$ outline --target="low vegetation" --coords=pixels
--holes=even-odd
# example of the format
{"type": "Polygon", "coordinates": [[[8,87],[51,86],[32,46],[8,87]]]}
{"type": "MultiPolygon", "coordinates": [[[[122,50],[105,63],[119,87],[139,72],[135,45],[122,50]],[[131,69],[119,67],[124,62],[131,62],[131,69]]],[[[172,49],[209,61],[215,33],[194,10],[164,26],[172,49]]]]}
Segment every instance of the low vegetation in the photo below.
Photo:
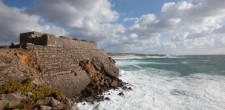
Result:
{"type": "Polygon", "coordinates": [[[16,108],[23,109],[30,109],[30,108],[38,105],[35,105],[35,103],[36,101],[42,99],[46,97],[51,97],[55,98],[55,99],[60,101],[66,98],[62,93],[62,92],[56,89],[48,87],[49,86],[43,85],[36,85],[32,84],[32,80],[31,78],[27,78],[27,79],[21,81],[17,80],[13,80],[8,82],[3,85],[0,86],[0,94],[7,94],[16,92],[20,92],[25,94],[30,93],[31,93],[30,100],[26,101],[20,101],[22,102],[18,105],[14,107],[5,106],[7,107],[5,109],[9,110],[12,109],[16,108]]]}
{"type": "Polygon", "coordinates": [[[20,81],[16,80],[10,81],[1,86],[0,87],[0,94],[5,94],[17,92],[20,91],[18,92],[26,93],[31,92],[32,94],[31,96],[33,100],[37,100],[42,99],[46,97],[53,97],[58,100],[61,100],[65,98],[65,97],[62,93],[62,92],[56,89],[48,87],[49,86],[43,85],[35,86],[31,85],[32,80],[31,78],[27,78],[27,79],[20,81]]]}

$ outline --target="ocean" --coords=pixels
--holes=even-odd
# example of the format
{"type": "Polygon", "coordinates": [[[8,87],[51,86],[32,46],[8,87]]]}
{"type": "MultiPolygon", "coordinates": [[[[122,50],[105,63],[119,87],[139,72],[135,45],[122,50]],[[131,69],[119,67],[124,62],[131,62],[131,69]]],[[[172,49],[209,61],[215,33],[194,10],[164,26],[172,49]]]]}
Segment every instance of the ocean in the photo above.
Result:
{"type": "Polygon", "coordinates": [[[225,56],[219,55],[208,55],[198,56],[185,56],[163,57],[149,58],[143,57],[121,58],[114,58],[117,66],[120,70],[120,79],[130,84],[128,86],[132,87],[133,91],[125,91],[121,89],[115,90],[111,90],[104,95],[110,98],[110,101],[96,102],[92,104],[85,102],[81,102],[77,104],[81,110],[225,110],[225,56]],[[124,92],[124,96],[119,96],[118,93],[124,92]]]}

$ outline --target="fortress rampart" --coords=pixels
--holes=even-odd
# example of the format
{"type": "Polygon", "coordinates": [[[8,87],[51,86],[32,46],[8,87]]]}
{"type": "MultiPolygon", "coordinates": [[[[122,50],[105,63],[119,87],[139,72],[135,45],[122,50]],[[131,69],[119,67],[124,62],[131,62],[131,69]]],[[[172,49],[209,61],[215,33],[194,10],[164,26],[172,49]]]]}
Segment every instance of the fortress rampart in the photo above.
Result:
{"type": "Polygon", "coordinates": [[[56,37],[53,35],[44,33],[36,32],[30,32],[26,33],[20,33],[20,46],[27,50],[36,57],[40,77],[44,80],[44,82],[54,87],[58,88],[68,95],[68,96],[72,97],[80,93],[92,80],[90,76],[80,65],[83,60],[92,61],[94,58],[98,63],[93,67],[100,69],[97,71],[106,73],[106,76],[118,77],[119,75],[118,69],[116,68],[113,60],[109,57],[108,57],[107,53],[102,50],[97,48],[97,44],[95,42],[85,41],[70,38],[61,36],[62,37],[56,37]]]}
{"type": "Polygon", "coordinates": [[[77,48],[97,48],[97,43],[90,41],[80,40],[73,38],[71,38],[63,36],[56,37],[55,35],[44,33],[37,32],[33,31],[34,32],[21,33],[20,36],[20,44],[25,44],[30,43],[36,45],[50,46],[55,47],[60,47],[77,48]]]}

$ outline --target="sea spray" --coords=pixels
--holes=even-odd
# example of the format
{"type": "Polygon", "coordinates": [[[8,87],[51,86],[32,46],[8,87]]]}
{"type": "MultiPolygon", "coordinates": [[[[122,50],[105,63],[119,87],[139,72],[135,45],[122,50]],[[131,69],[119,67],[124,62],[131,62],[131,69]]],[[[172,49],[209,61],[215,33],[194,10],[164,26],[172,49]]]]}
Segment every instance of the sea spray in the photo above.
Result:
{"type": "Polygon", "coordinates": [[[225,110],[225,82],[224,69],[219,66],[223,61],[214,56],[211,57],[207,57],[207,61],[210,58],[211,62],[207,63],[209,64],[204,63],[204,58],[195,57],[191,56],[192,57],[187,56],[187,58],[172,58],[175,60],[167,59],[155,59],[151,58],[137,59],[122,59],[116,60],[117,65],[120,69],[120,78],[124,81],[130,84],[133,90],[131,91],[124,91],[121,89],[115,90],[111,90],[104,95],[107,97],[109,97],[110,101],[96,102],[93,104],[82,102],[77,105],[81,108],[79,109],[91,110],[95,109],[100,110],[161,110],[171,110],[175,109],[184,110],[225,110]],[[176,70],[177,66],[186,70],[190,70],[187,72],[183,72],[180,70],[176,70]],[[169,65],[170,68],[166,69],[166,68],[162,66],[169,66],[166,63],[177,63],[169,65]],[[122,91],[124,94],[124,96],[117,95],[122,91]],[[188,63],[183,64],[181,63],[188,60],[188,63]],[[154,62],[155,60],[156,64],[148,63],[149,62],[154,62]],[[129,64],[129,61],[132,62],[132,65],[129,64]],[[157,63],[165,63],[164,65],[157,63]],[[197,68],[191,67],[193,66],[197,68]],[[214,69],[217,68],[217,70],[214,69]]]}

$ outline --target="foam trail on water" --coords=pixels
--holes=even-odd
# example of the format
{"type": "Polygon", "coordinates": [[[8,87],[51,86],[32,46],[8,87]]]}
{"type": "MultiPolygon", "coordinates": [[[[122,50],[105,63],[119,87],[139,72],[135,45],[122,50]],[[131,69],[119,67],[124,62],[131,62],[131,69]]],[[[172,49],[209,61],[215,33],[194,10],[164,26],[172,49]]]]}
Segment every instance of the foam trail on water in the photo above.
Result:
{"type": "Polygon", "coordinates": [[[139,62],[135,60],[129,60],[125,61],[120,61],[120,63],[115,65],[120,66],[130,66],[128,65],[137,66],[139,64],[151,64],[164,65],[169,65],[173,64],[174,65],[178,63],[170,63],[166,62],[168,63],[156,62],[148,62],[150,61],[146,62],[139,62]]]}
{"type": "Polygon", "coordinates": [[[110,101],[96,102],[94,104],[90,104],[85,102],[77,103],[81,110],[225,110],[225,77],[217,75],[208,75],[203,73],[199,73],[193,74],[186,76],[180,76],[177,72],[156,69],[150,68],[145,68],[143,69],[139,69],[132,71],[128,71],[120,70],[120,77],[123,81],[128,82],[131,86],[133,90],[131,91],[124,91],[124,97],[118,96],[118,93],[122,91],[121,89],[117,90],[110,90],[105,96],[110,98],[110,101]],[[110,95],[107,94],[110,93],[110,95]]]}

